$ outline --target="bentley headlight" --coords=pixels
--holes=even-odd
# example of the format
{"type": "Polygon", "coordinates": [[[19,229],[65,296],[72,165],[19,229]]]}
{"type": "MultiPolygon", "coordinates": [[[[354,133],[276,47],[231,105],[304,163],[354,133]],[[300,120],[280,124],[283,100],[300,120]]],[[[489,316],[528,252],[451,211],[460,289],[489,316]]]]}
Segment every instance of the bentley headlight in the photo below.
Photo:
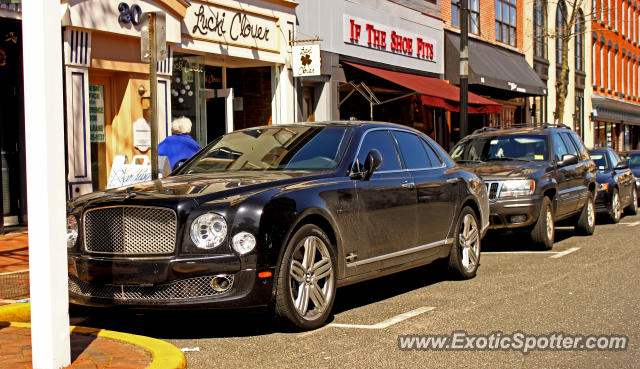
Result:
{"type": "Polygon", "coordinates": [[[507,180],[503,182],[502,187],[500,191],[500,197],[504,197],[527,196],[533,194],[535,189],[535,181],[530,179],[523,179],[519,180],[507,180]]]}
{"type": "Polygon", "coordinates": [[[69,249],[73,247],[74,247],[78,237],[78,225],[76,217],[73,215],[68,215],[66,220],[67,230],[67,246],[69,249]]]}
{"type": "Polygon", "coordinates": [[[254,236],[250,233],[246,232],[240,232],[233,236],[232,243],[233,249],[237,252],[242,255],[248,253],[254,249],[256,245],[256,240],[254,236]]]}
{"type": "Polygon", "coordinates": [[[197,217],[191,225],[190,232],[191,239],[197,247],[205,249],[211,249],[217,247],[225,240],[227,233],[227,227],[226,220],[221,215],[214,213],[207,213],[197,217]]]}

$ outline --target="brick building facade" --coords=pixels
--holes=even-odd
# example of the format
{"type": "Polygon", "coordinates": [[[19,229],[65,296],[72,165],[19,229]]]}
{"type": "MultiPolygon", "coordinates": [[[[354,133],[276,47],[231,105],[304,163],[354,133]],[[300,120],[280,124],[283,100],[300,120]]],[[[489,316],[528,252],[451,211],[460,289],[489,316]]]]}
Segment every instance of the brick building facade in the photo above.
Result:
{"type": "MultiPolygon", "coordinates": [[[[510,126],[516,124],[531,122],[533,118],[531,107],[534,97],[547,95],[547,87],[535,72],[525,57],[529,43],[526,40],[528,19],[525,13],[525,0],[503,0],[491,1],[469,0],[469,90],[502,104],[502,113],[480,116],[471,114],[469,121],[471,130],[484,126],[510,126]]],[[[455,84],[459,84],[459,66],[460,0],[450,0],[441,2],[447,50],[445,72],[445,78],[455,84]]]]}
{"type": "Polygon", "coordinates": [[[636,1],[620,0],[598,0],[591,3],[595,8],[591,23],[592,29],[591,40],[593,77],[592,81],[593,95],[593,110],[594,142],[595,146],[611,147],[618,151],[639,148],[640,128],[640,90],[638,82],[640,75],[640,5],[636,1]]]}

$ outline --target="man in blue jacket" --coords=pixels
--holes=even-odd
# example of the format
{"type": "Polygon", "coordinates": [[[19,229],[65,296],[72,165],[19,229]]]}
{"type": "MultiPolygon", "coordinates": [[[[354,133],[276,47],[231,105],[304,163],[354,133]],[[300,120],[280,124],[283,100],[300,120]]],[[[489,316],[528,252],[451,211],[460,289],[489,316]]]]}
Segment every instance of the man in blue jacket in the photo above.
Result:
{"type": "Polygon", "coordinates": [[[172,121],[172,135],[165,138],[158,146],[158,156],[167,156],[169,160],[172,170],[177,162],[182,159],[187,159],[194,155],[200,148],[199,145],[190,135],[192,124],[191,120],[186,117],[182,116],[172,121]]]}

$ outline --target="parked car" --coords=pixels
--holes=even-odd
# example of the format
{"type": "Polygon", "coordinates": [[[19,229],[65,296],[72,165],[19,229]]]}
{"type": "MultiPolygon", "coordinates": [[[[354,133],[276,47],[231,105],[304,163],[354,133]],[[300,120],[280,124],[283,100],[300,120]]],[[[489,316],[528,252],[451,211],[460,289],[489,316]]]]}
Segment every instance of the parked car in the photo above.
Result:
{"type": "Polygon", "coordinates": [[[330,314],[338,287],[447,258],[449,267],[461,278],[474,278],[479,265],[481,240],[488,226],[488,199],[483,181],[471,171],[458,167],[445,151],[426,135],[404,126],[366,122],[334,122],[268,126],[232,132],[209,144],[166,178],[117,189],[88,194],[69,203],[67,222],[70,302],[82,305],[121,305],[150,308],[226,308],[273,305],[277,316],[299,328],[310,329],[320,326],[330,314]]]}
{"type": "Polygon", "coordinates": [[[565,126],[545,124],[541,126],[504,129],[483,128],[461,140],[451,151],[452,158],[459,164],[473,169],[485,182],[489,192],[490,208],[490,229],[502,230],[507,229],[526,230],[534,244],[545,249],[553,249],[556,222],[564,220],[574,225],[579,233],[589,235],[593,233],[595,225],[594,199],[596,192],[596,168],[579,137],[565,126]]]}
{"type": "Polygon", "coordinates": [[[613,223],[619,223],[624,208],[630,214],[636,215],[638,207],[638,200],[635,179],[627,160],[622,160],[611,148],[599,148],[590,151],[590,157],[596,164],[598,173],[597,180],[599,187],[595,203],[597,212],[605,212],[613,223]]]}
{"type": "MultiPolygon", "coordinates": [[[[640,150],[631,150],[629,151],[625,151],[620,154],[620,157],[624,159],[624,160],[628,160],[630,167],[635,177],[636,189],[636,193],[640,193],[640,150]]],[[[639,206],[640,204],[640,197],[639,199],[639,206]]]]}

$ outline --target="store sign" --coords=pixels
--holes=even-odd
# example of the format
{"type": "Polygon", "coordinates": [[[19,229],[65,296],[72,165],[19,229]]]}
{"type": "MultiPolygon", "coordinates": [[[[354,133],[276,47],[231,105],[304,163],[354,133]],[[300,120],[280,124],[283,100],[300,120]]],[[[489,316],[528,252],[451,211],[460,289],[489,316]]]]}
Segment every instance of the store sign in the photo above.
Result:
{"type": "Polygon", "coordinates": [[[133,127],[133,143],[135,148],[142,152],[146,152],[150,148],[151,142],[151,133],[150,126],[144,118],[140,118],[134,122],[133,127]]]}
{"type": "Polygon", "coordinates": [[[364,47],[372,50],[391,53],[419,59],[432,62],[436,62],[436,40],[428,35],[421,35],[345,14],[343,16],[343,40],[346,44],[364,47]]]}
{"type": "Polygon", "coordinates": [[[307,45],[305,46],[294,46],[292,50],[293,60],[292,58],[293,77],[311,76],[316,76],[321,75],[321,70],[320,45],[307,45]]]}
{"type": "Polygon", "coordinates": [[[278,33],[277,18],[251,13],[211,4],[200,4],[193,2],[187,10],[184,20],[188,35],[196,39],[253,48],[268,50],[278,52],[278,33]]]}
{"type": "Polygon", "coordinates": [[[104,86],[100,85],[89,85],[89,112],[90,134],[90,142],[105,142],[105,127],[104,86]]]}

